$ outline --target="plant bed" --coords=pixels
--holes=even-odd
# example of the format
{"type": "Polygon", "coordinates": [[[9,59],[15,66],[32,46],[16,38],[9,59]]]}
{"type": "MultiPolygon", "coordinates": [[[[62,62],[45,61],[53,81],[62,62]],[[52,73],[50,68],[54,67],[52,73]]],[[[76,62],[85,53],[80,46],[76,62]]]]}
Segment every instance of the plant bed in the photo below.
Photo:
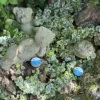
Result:
{"type": "Polygon", "coordinates": [[[99,100],[100,98],[100,42],[100,23],[99,16],[100,8],[98,5],[100,0],[83,0],[84,2],[72,0],[30,0],[14,0],[13,2],[9,0],[5,0],[5,2],[1,0],[0,3],[0,12],[1,16],[0,20],[1,24],[0,35],[0,100],[99,100]],[[35,67],[31,65],[31,59],[35,57],[40,58],[42,62],[39,66],[35,66],[35,67]],[[74,68],[79,67],[83,69],[83,74],[77,77],[74,72],[74,68]]]}

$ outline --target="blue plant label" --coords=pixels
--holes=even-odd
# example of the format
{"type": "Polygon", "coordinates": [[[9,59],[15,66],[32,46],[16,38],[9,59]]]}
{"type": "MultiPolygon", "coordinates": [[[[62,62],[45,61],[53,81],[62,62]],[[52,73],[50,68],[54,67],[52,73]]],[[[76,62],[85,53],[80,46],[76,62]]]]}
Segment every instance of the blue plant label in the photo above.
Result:
{"type": "Polygon", "coordinates": [[[73,71],[73,72],[76,76],[80,76],[84,74],[82,73],[84,73],[82,68],[80,67],[75,67],[73,71]]]}
{"type": "Polygon", "coordinates": [[[40,58],[36,57],[35,57],[31,59],[31,65],[34,67],[39,67],[41,65],[42,61],[40,58]]]}

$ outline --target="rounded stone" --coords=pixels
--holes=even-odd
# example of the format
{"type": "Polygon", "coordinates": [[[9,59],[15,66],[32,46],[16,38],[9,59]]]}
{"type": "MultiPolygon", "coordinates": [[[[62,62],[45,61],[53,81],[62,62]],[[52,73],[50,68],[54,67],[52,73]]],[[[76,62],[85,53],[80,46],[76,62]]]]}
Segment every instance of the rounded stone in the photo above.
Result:
{"type": "Polygon", "coordinates": [[[35,57],[31,59],[31,65],[34,67],[39,67],[41,65],[42,61],[40,58],[36,57],[35,57]]]}
{"type": "Polygon", "coordinates": [[[91,57],[89,58],[94,59],[96,56],[95,49],[92,44],[92,43],[86,40],[83,40],[79,42],[74,45],[74,53],[77,57],[84,58],[88,58],[91,57]]]}
{"type": "Polygon", "coordinates": [[[80,67],[75,67],[73,71],[73,73],[77,76],[82,76],[84,72],[82,68],[80,67]]]}

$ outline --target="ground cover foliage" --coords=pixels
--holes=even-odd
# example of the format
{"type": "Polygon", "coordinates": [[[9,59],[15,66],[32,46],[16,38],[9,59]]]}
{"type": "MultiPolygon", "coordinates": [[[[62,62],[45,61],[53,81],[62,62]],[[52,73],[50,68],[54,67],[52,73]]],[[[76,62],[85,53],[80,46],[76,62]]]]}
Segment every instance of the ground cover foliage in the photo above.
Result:
{"type": "Polygon", "coordinates": [[[4,58],[3,57],[6,53],[7,49],[10,45],[14,43],[18,44],[24,39],[31,36],[25,34],[20,29],[19,23],[16,21],[15,17],[12,12],[13,7],[17,6],[22,7],[30,7],[33,9],[34,13],[34,18],[36,21],[36,26],[43,26],[47,28],[52,30],[55,34],[56,36],[52,44],[49,45],[47,49],[46,55],[42,58],[43,62],[43,64],[38,68],[34,68],[30,65],[30,61],[25,62],[23,65],[17,64],[12,66],[12,68],[8,71],[2,70],[0,67],[0,100],[99,100],[100,98],[100,48],[99,46],[95,44],[94,38],[95,38],[97,34],[100,34],[100,28],[99,24],[95,24],[87,23],[89,24],[85,27],[81,25],[77,26],[75,23],[75,20],[77,16],[81,11],[87,7],[99,4],[99,0],[93,0],[87,1],[89,0],[83,0],[84,2],[80,0],[20,0],[12,0],[1,0],[0,3],[0,60],[4,58]],[[80,41],[85,40],[83,39],[90,41],[93,45],[95,49],[97,56],[95,59],[88,58],[84,59],[77,57],[73,52],[73,48],[72,50],[73,45],[80,41]],[[80,77],[76,77],[73,73],[73,68],[78,66],[84,68],[84,74],[80,77]]]}

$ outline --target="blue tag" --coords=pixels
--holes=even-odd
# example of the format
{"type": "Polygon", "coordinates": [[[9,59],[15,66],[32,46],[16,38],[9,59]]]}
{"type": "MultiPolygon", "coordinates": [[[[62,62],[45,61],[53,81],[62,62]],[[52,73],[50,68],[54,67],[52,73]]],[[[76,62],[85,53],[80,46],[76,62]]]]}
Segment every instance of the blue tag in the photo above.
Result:
{"type": "Polygon", "coordinates": [[[31,61],[31,65],[34,67],[39,67],[41,65],[42,61],[40,58],[36,57],[34,58],[32,58],[31,61]]]}
{"type": "Polygon", "coordinates": [[[76,76],[80,76],[84,74],[82,73],[84,73],[82,68],[80,67],[75,67],[73,71],[73,72],[76,76]]]}

